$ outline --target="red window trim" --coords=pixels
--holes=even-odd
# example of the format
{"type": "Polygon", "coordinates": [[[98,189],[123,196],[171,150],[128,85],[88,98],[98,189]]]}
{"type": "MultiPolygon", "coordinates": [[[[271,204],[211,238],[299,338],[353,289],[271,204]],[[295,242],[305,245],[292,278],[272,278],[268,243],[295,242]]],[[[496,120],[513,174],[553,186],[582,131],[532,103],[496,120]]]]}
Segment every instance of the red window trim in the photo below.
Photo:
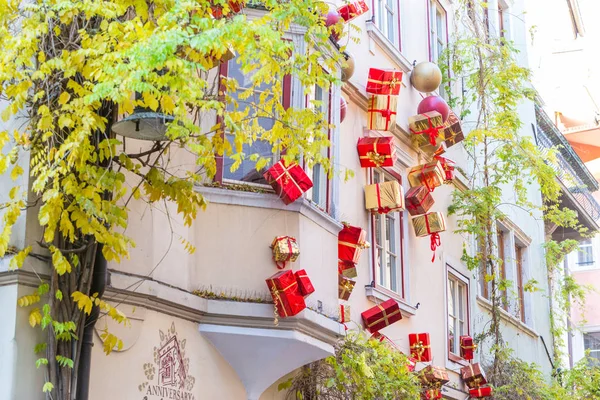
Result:
{"type": "MultiPolygon", "coordinates": [[[[283,77],[282,97],[282,104],[285,109],[291,108],[291,94],[292,90],[291,85],[291,75],[287,75],[283,77]]],[[[215,155],[216,167],[216,172],[213,181],[223,184],[224,182],[224,156],[215,155]]],[[[234,62],[235,58],[225,63],[221,63],[219,67],[219,74],[220,78],[228,77],[229,67],[229,62],[234,62]]],[[[219,91],[224,94],[226,87],[221,81],[219,84],[219,91]]],[[[223,122],[223,118],[217,115],[216,122],[218,124],[223,122]]],[[[223,140],[225,140],[225,133],[223,129],[219,134],[221,135],[223,140]]],[[[283,150],[281,154],[285,154],[285,150],[283,150]]]]}
{"type": "MultiPolygon", "coordinates": [[[[451,264],[446,263],[446,284],[446,292],[447,290],[448,281],[451,274],[457,279],[463,282],[466,286],[466,291],[465,295],[466,299],[466,316],[465,320],[466,324],[466,334],[470,335],[471,331],[470,326],[470,281],[468,277],[461,273],[450,265],[451,264]]],[[[451,350],[448,342],[448,348],[447,346],[449,360],[460,364],[464,366],[469,365],[468,361],[461,357],[461,356],[454,353],[451,350]]],[[[446,311],[446,321],[448,320],[449,312],[447,298],[448,300],[449,293],[446,293],[445,309],[446,311]]],[[[446,331],[448,335],[448,325],[446,322],[446,331]]]]}
{"type": "MultiPolygon", "coordinates": [[[[377,248],[376,244],[375,223],[375,216],[372,212],[370,216],[371,230],[371,240],[373,244],[371,253],[372,265],[373,287],[387,294],[391,297],[395,297],[399,295],[402,300],[406,300],[406,289],[404,261],[404,213],[399,211],[399,226],[400,230],[399,241],[399,257],[400,265],[399,272],[402,278],[400,292],[396,292],[378,284],[376,264],[376,252],[377,248]]],[[[392,168],[388,167],[378,168],[398,180],[401,186],[402,184],[402,176],[392,168]]],[[[369,183],[372,184],[374,182],[373,169],[371,169],[369,173],[369,183]]]]}
{"type": "MultiPolygon", "coordinates": [[[[396,0],[397,5],[398,23],[398,49],[401,53],[402,51],[402,42],[401,25],[402,27],[401,18],[401,1],[403,0],[396,0]]],[[[372,20],[375,25],[376,25],[379,30],[380,26],[378,21],[377,20],[376,11],[375,13],[376,7],[376,1],[378,0],[373,0],[371,1],[372,5],[371,9],[373,10],[372,16],[372,20]]],[[[386,38],[387,40],[387,36],[386,34],[386,38]]]]}

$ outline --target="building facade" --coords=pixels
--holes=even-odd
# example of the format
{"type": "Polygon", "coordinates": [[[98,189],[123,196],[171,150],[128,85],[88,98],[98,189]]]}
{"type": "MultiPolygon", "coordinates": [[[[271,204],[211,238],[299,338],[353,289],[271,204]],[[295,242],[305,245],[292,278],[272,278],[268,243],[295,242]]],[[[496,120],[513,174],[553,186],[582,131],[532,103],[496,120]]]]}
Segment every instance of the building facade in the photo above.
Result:
{"type": "MultiPolygon", "coordinates": [[[[461,261],[463,250],[474,251],[476,239],[453,233],[457,221],[450,216],[433,260],[428,238],[416,238],[407,211],[373,216],[364,207],[364,185],[395,179],[408,191],[407,170],[429,159],[412,144],[408,122],[424,96],[411,86],[410,75],[415,61],[436,61],[457,27],[453,19],[456,3],[450,0],[372,0],[369,12],[353,20],[362,30],[360,43],[344,42],[357,61],[354,76],[340,87],[308,89],[308,97],[300,82],[292,76],[284,94],[297,108],[307,104],[307,98],[320,100],[334,127],[329,133],[332,145],[328,151],[338,173],[329,178],[317,166],[307,172],[316,185],[295,203],[285,206],[254,170],[254,164],[246,160],[236,172],[229,171],[231,160],[221,159],[215,183],[197,187],[209,203],[190,229],[183,225],[169,205],[150,208],[146,203],[132,203],[128,233],[137,242],[129,260],[109,265],[110,278],[105,298],[125,312],[132,324],[127,328],[103,318],[97,322],[91,373],[91,400],[110,398],[147,400],[184,399],[268,400],[285,398],[276,386],[301,366],[333,354],[335,344],[345,333],[345,327],[338,322],[338,234],[344,222],[365,228],[372,248],[362,251],[355,288],[349,302],[351,313],[350,329],[361,329],[361,312],[390,298],[398,301],[404,319],[382,331],[404,352],[409,353],[408,333],[430,333],[434,364],[447,368],[452,381],[442,391],[446,399],[465,399],[466,391],[457,371],[467,363],[460,356],[457,337],[482,333],[490,319],[490,305],[487,285],[461,261]],[[382,135],[367,130],[367,97],[365,89],[369,67],[395,69],[404,72],[397,111],[397,124],[392,127],[398,161],[392,168],[361,169],[355,145],[360,137],[382,135]],[[264,280],[277,272],[271,258],[270,242],[282,234],[296,237],[302,254],[290,267],[307,271],[317,291],[307,299],[308,308],[294,317],[282,318],[274,325],[273,305],[264,280]],[[103,355],[100,335],[106,328],[124,340],[124,347],[109,356],[103,355]],[[340,97],[348,102],[346,119],[340,124],[340,97]],[[196,246],[196,252],[190,256],[179,239],[183,238],[196,246]],[[340,174],[344,168],[356,172],[354,177],[345,181],[340,174]],[[234,190],[242,184],[260,189],[255,191],[234,190]]],[[[498,227],[497,241],[514,294],[502,315],[503,338],[522,360],[537,363],[548,376],[552,369],[552,342],[543,245],[546,235],[541,215],[506,206],[506,218],[498,227]],[[543,290],[531,293],[523,290],[523,283],[531,279],[539,281],[543,290]]],[[[39,340],[28,327],[26,311],[17,307],[17,299],[37,286],[36,276],[48,272],[43,263],[30,259],[21,271],[8,271],[9,256],[0,265],[0,302],[5,323],[0,328],[0,384],[9,391],[9,399],[42,399],[43,372],[35,369],[34,344],[39,340]]],[[[524,21],[524,0],[490,0],[488,14],[490,34],[508,36],[521,50],[520,61],[527,66],[527,26],[524,21]]],[[[35,212],[29,210],[18,228],[12,243],[17,249],[36,240],[35,212]]],[[[434,210],[446,214],[454,190],[464,189],[467,182],[460,175],[453,184],[436,188],[434,210]]],[[[518,107],[523,123],[522,135],[536,136],[537,119],[535,103],[527,101],[518,107]]],[[[460,144],[448,150],[447,157],[464,166],[468,158],[460,144]]],[[[244,79],[234,59],[221,67],[220,73],[244,79]]],[[[539,205],[543,202],[539,188],[530,186],[530,201],[539,205]]],[[[249,151],[269,155],[271,148],[258,142],[249,151]]],[[[289,32],[289,38],[303,51],[302,35],[289,32]]],[[[476,353],[476,361],[490,350],[484,342],[476,353]]],[[[260,15],[260,11],[248,8],[244,10],[249,19],[260,15]]],[[[180,153],[182,165],[195,163],[184,153],[180,153]]],[[[466,132],[473,123],[465,119],[463,126],[466,132]]],[[[515,196],[506,192],[506,203],[513,201],[515,196]]]]}

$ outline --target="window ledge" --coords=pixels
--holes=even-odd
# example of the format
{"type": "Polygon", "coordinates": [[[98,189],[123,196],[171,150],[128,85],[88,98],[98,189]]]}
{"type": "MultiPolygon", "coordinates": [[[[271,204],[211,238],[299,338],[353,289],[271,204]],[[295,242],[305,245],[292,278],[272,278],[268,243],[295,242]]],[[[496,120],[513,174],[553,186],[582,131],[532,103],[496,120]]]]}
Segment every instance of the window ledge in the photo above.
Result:
{"type": "Polygon", "coordinates": [[[371,39],[372,39],[384,50],[403,71],[407,73],[411,71],[413,67],[411,62],[390,42],[376,25],[371,21],[367,21],[366,25],[367,33],[371,39]]]}
{"type": "MultiPolygon", "coordinates": [[[[534,338],[538,338],[540,336],[539,333],[529,326],[510,314],[506,311],[504,309],[500,309],[500,314],[502,319],[506,322],[511,324],[528,335],[534,338]]],[[[482,297],[478,294],[476,299],[479,306],[491,312],[492,308],[492,305],[490,301],[482,297]]]]}
{"type": "Polygon", "coordinates": [[[402,315],[409,318],[416,315],[417,308],[409,304],[403,299],[399,295],[389,291],[384,291],[376,287],[369,286],[365,286],[366,296],[372,301],[378,303],[386,301],[390,299],[394,299],[398,302],[402,315]]]}
{"type": "Polygon", "coordinates": [[[318,208],[308,200],[304,198],[299,199],[295,202],[286,206],[276,194],[272,193],[263,193],[249,192],[224,188],[218,188],[202,186],[196,186],[195,190],[203,195],[209,203],[235,205],[241,206],[262,208],[275,209],[293,212],[297,212],[316,223],[324,229],[335,235],[337,235],[342,228],[342,224],[318,208]]]}

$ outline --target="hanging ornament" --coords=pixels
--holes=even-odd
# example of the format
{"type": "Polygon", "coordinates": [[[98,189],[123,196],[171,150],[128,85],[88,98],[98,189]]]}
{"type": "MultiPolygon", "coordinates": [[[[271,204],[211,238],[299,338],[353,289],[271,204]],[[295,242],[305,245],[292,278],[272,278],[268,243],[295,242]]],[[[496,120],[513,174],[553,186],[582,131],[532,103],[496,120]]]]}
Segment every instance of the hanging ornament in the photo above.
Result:
{"type": "Polygon", "coordinates": [[[416,65],[413,70],[410,77],[413,87],[417,90],[424,93],[429,93],[434,91],[438,88],[442,81],[442,76],[441,71],[435,63],[431,62],[421,62],[416,65]]]}
{"type": "MultiPolygon", "coordinates": [[[[329,28],[337,24],[342,20],[341,16],[337,10],[333,9],[332,9],[326,14],[325,19],[325,25],[328,29],[329,28]]],[[[330,29],[330,34],[332,39],[333,38],[336,42],[340,40],[341,31],[337,31],[334,27],[333,29],[330,29]]]]}
{"type": "Polygon", "coordinates": [[[346,116],[347,107],[347,103],[345,99],[342,97],[340,97],[340,123],[343,122],[346,116]]]}
{"type": "Polygon", "coordinates": [[[346,82],[353,76],[355,68],[355,60],[353,56],[349,53],[344,52],[343,54],[345,59],[346,64],[347,65],[342,67],[341,72],[341,81],[346,82]]]}
{"type": "Polygon", "coordinates": [[[419,103],[417,111],[418,114],[422,114],[430,112],[435,111],[441,114],[444,123],[448,119],[450,111],[449,107],[445,100],[439,96],[427,96],[419,103]]]}

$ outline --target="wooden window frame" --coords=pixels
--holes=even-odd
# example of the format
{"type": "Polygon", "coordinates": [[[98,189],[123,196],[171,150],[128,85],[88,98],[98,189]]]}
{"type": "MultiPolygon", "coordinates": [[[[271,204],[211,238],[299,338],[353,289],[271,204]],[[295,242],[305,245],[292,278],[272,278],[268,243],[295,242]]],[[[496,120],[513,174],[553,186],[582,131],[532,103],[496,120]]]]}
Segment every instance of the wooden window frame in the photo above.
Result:
{"type": "MultiPolygon", "coordinates": [[[[456,281],[460,282],[464,287],[464,322],[465,332],[461,333],[464,335],[470,335],[470,280],[464,275],[459,272],[449,264],[446,263],[446,299],[445,303],[446,313],[446,324],[447,340],[448,360],[463,365],[468,365],[468,361],[461,357],[459,351],[459,354],[454,353],[450,347],[449,334],[449,326],[450,311],[448,307],[448,296],[450,296],[448,289],[448,284],[451,278],[451,277],[456,281]]],[[[460,334],[457,339],[460,343],[460,334]]]]}
{"type": "MultiPolygon", "coordinates": [[[[395,298],[399,296],[401,300],[406,300],[406,284],[404,258],[404,222],[405,224],[404,212],[397,212],[399,233],[397,239],[398,253],[396,257],[398,263],[397,274],[401,277],[400,286],[396,291],[390,289],[380,284],[379,283],[379,273],[377,270],[377,265],[378,259],[376,254],[378,245],[376,238],[376,232],[375,228],[376,216],[372,212],[370,216],[372,249],[371,252],[372,265],[373,287],[379,290],[390,297],[395,298]]],[[[391,168],[382,167],[375,170],[388,175],[397,180],[402,186],[402,176],[396,171],[391,168]]],[[[375,171],[373,168],[369,175],[371,183],[374,183],[374,175],[375,171]]]]}
{"type": "MultiPolygon", "coordinates": [[[[401,16],[401,0],[391,0],[395,2],[396,7],[397,21],[395,27],[395,35],[397,39],[397,43],[392,42],[389,38],[387,29],[390,29],[387,26],[387,21],[378,21],[380,12],[379,1],[386,3],[386,0],[372,0],[372,20],[385,37],[386,39],[390,40],[390,43],[397,47],[400,52],[402,51],[401,16]],[[383,24],[386,25],[384,30],[383,24]]],[[[387,8],[386,4],[383,6],[387,8]]]]}
{"type": "MultiPolygon", "coordinates": [[[[436,4],[436,9],[442,10],[444,15],[445,43],[446,47],[448,44],[449,31],[448,18],[448,13],[445,7],[437,0],[427,0],[427,26],[429,53],[429,61],[434,62],[438,62],[437,55],[434,59],[434,52],[432,40],[432,12],[435,10],[432,10],[432,4],[436,4]]],[[[436,32],[436,42],[437,40],[437,29],[436,32]]],[[[437,51],[437,45],[436,48],[437,51]]]]}
{"type": "MultiPolygon", "coordinates": [[[[506,281],[506,270],[507,262],[505,254],[505,236],[510,233],[498,227],[497,232],[497,246],[498,258],[503,261],[499,266],[500,278],[504,281],[506,281]]],[[[508,311],[508,295],[507,290],[503,290],[501,296],[502,304],[502,308],[506,311],[508,311]]]]}
{"type": "Polygon", "coordinates": [[[520,318],[521,322],[526,323],[525,307],[524,286],[524,282],[523,253],[525,248],[515,243],[515,259],[517,287],[518,303],[520,318]]]}
{"type": "MultiPolygon", "coordinates": [[[[252,186],[267,187],[267,185],[256,183],[231,180],[224,178],[224,163],[226,156],[224,155],[215,155],[216,167],[216,172],[213,181],[221,184],[225,186],[229,184],[245,184],[252,186]]],[[[291,105],[292,87],[290,74],[283,77],[282,100],[282,106],[287,110],[291,105]]],[[[226,89],[222,82],[222,79],[228,77],[229,69],[229,62],[235,62],[236,58],[224,63],[221,63],[219,67],[219,78],[221,82],[219,82],[219,91],[224,93],[226,89]]],[[[226,140],[225,136],[226,134],[224,128],[219,134],[221,135],[223,140],[226,140]]],[[[216,122],[218,124],[223,123],[222,117],[217,117],[216,122]]],[[[280,155],[285,153],[284,149],[280,155]]]]}

